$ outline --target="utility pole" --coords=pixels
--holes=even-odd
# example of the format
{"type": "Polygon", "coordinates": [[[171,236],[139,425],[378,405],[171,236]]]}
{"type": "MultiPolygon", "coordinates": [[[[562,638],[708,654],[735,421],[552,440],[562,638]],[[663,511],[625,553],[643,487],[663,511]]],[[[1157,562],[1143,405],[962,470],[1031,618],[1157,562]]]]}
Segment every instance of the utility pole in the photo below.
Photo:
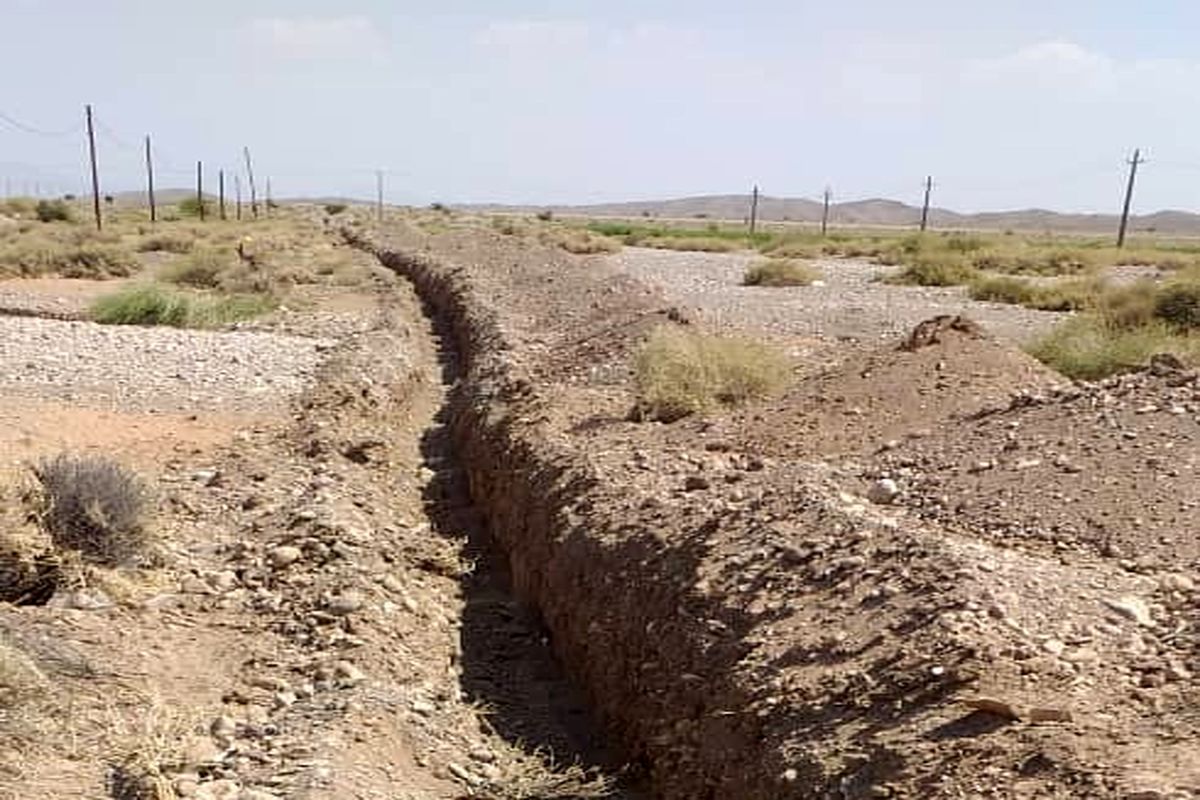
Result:
{"type": "Polygon", "coordinates": [[[242,217],[242,193],[240,177],[239,175],[235,173],[234,178],[236,205],[236,220],[241,221],[242,217]]]}
{"type": "Polygon", "coordinates": [[[827,226],[830,207],[831,197],[832,193],[830,187],[825,188],[823,198],[823,208],[821,224],[821,234],[823,238],[827,232],[827,226]]]}
{"type": "Polygon", "coordinates": [[[147,174],[148,199],[150,214],[150,220],[152,224],[156,222],[157,218],[154,185],[154,178],[151,145],[151,138],[148,134],[145,138],[145,157],[147,174]]]}
{"type": "Polygon", "coordinates": [[[924,199],[920,224],[920,231],[925,232],[927,228],[931,191],[933,183],[931,175],[926,177],[924,199]]]}
{"type": "Polygon", "coordinates": [[[271,181],[270,177],[267,177],[266,182],[266,192],[265,215],[268,219],[271,215],[272,201],[271,185],[271,181]]]}
{"type": "Polygon", "coordinates": [[[1135,149],[1133,156],[1129,162],[1130,168],[1117,240],[1116,248],[1122,248],[1125,242],[1128,219],[1130,213],[1132,198],[1138,166],[1145,161],[1140,156],[1140,149],[1135,149]]]}
{"type": "Polygon", "coordinates": [[[757,223],[757,218],[759,199],[759,187],[754,185],[752,193],[749,226],[749,233],[751,237],[755,234],[757,223]]]}
{"type": "Polygon", "coordinates": [[[202,186],[202,162],[197,160],[196,177],[197,199],[197,204],[200,221],[204,222],[206,217],[202,186]]]}
{"type": "Polygon", "coordinates": [[[225,183],[224,170],[220,169],[218,173],[219,214],[220,221],[225,221],[227,218],[226,214],[225,191],[225,183]]]}
{"type": "Polygon", "coordinates": [[[250,195],[252,214],[256,220],[258,217],[258,209],[256,188],[252,166],[250,152],[248,147],[244,147],[244,153],[250,188],[250,195]]]}
{"type": "Polygon", "coordinates": [[[98,231],[102,229],[102,223],[100,199],[100,191],[94,130],[92,106],[89,104],[85,106],[86,116],[86,124],[89,146],[93,196],[93,203],[96,227],[98,231]]]}
{"type": "Polygon", "coordinates": [[[376,170],[377,198],[377,221],[382,224],[383,218],[383,170],[376,170]]]}

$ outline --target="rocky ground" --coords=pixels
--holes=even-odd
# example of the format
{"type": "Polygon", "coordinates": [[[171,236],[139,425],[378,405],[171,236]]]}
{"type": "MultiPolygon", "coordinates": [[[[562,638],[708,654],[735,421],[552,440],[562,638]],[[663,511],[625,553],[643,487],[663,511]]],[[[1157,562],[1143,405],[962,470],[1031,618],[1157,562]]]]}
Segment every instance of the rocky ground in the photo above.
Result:
{"type": "MultiPolygon", "coordinates": [[[[1195,375],[1169,364],[1093,386],[1071,385],[1013,347],[1056,316],[969,301],[954,290],[901,289],[868,280],[879,268],[844,260],[823,264],[826,286],[779,290],[739,287],[745,257],[632,250],[613,256],[580,256],[456,216],[413,214],[352,235],[401,277],[357,254],[362,282],[308,287],[272,316],[213,332],[100,327],[79,319],[95,286],[0,282],[0,458],[5,466],[0,573],[9,590],[0,613],[0,797],[157,798],[670,798],[1181,798],[1200,794],[1197,703],[1200,698],[1195,475],[1200,404],[1195,375]],[[740,331],[780,343],[796,366],[791,385],[773,400],[669,424],[634,422],[630,359],[647,332],[662,324],[740,331]],[[156,547],[139,563],[117,568],[43,557],[49,543],[21,511],[32,462],[63,450],[106,454],[137,470],[154,492],[156,547]],[[905,338],[923,319],[964,313],[982,326],[949,316],[905,338]]],[[[342,247],[334,224],[318,219],[313,253],[342,247]]]]}

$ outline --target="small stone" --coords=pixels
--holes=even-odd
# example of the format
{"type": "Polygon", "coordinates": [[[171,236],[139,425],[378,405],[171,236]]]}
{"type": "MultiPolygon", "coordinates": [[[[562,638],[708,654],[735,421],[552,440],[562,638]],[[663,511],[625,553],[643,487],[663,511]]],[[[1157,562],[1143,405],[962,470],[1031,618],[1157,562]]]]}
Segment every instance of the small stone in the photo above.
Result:
{"type": "Polygon", "coordinates": [[[349,661],[341,660],[334,663],[333,668],[334,678],[345,685],[353,685],[360,683],[366,679],[366,674],[349,661]]]}
{"type": "Polygon", "coordinates": [[[1048,653],[1055,656],[1060,656],[1066,651],[1066,644],[1060,640],[1054,639],[1049,639],[1042,643],[1042,648],[1048,653]]]}
{"type": "Polygon", "coordinates": [[[208,582],[201,578],[196,576],[188,576],[181,581],[180,586],[180,591],[185,594],[211,595],[215,592],[212,587],[208,582]]]}
{"type": "Polygon", "coordinates": [[[226,570],[206,575],[208,584],[215,590],[221,592],[227,592],[232,590],[238,586],[239,582],[237,574],[230,570],[226,570]]]}
{"type": "Polygon", "coordinates": [[[355,612],[361,609],[364,605],[364,601],[361,595],[353,591],[349,591],[342,594],[331,597],[326,604],[326,610],[333,614],[340,615],[347,615],[355,612]]]}
{"type": "Polygon", "coordinates": [[[273,700],[275,707],[278,709],[290,707],[296,703],[298,698],[294,692],[286,690],[275,693],[273,700]]]}
{"type": "Polygon", "coordinates": [[[284,545],[273,548],[270,552],[268,557],[272,566],[278,569],[284,568],[296,562],[302,558],[303,554],[302,550],[298,547],[287,545],[284,545]]]}
{"type": "Polygon", "coordinates": [[[1046,708],[1041,708],[1035,707],[1028,710],[1025,716],[1028,721],[1033,723],[1046,722],[1070,722],[1074,719],[1070,711],[1064,709],[1046,708]]]}
{"type": "Polygon", "coordinates": [[[1013,705],[1004,701],[992,698],[981,697],[964,700],[964,704],[973,709],[1012,720],[1019,720],[1021,715],[1013,705]]]}
{"type": "Polygon", "coordinates": [[[1178,573],[1172,573],[1162,577],[1160,581],[1163,588],[1168,591],[1174,591],[1184,593],[1190,593],[1195,591],[1196,585],[1194,580],[1190,577],[1186,575],[1178,573]]]}
{"type": "Polygon", "coordinates": [[[249,685],[255,687],[275,692],[287,690],[289,686],[286,680],[272,676],[254,676],[248,680],[249,685]]]}
{"type": "Polygon", "coordinates": [[[890,504],[894,502],[900,492],[899,485],[892,479],[886,477],[875,482],[868,491],[868,499],[873,503],[884,505],[890,504]]]}
{"type": "Polygon", "coordinates": [[[382,579],[381,584],[387,590],[398,593],[404,591],[404,584],[396,576],[389,574],[382,579]]]}
{"type": "Polygon", "coordinates": [[[483,783],[483,779],[475,775],[465,768],[453,762],[448,762],[447,767],[448,771],[455,777],[471,786],[476,786],[483,783]]]}
{"type": "Polygon", "coordinates": [[[785,782],[792,783],[798,780],[799,776],[798,771],[794,768],[788,768],[783,771],[780,778],[785,782]]]}
{"type": "Polygon", "coordinates": [[[197,800],[239,800],[241,792],[241,785],[230,779],[221,779],[201,784],[194,795],[197,800]]]}
{"type": "Polygon", "coordinates": [[[686,491],[693,491],[704,490],[710,488],[710,483],[708,479],[698,475],[689,475],[685,480],[684,487],[686,491]]]}
{"type": "Polygon", "coordinates": [[[1154,623],[1149,607],[1143,599],[1129,594],[1115,599],[1103,599],[1103,603],[1106,607],[1129,620],[1146,627],[1152,627],[1154,623]]]}
{"type": "Polygon", "coordinates": [[[413,712],[423,716],[430,716],[437,709],[434,705],[426,701],[420,700],[415,700],[411,702],[410,707],[413,712]]]}
{"type": "Polygon", "coordinates": [[[224,715],[215,718],[210,725],[209,731],[211,736],[215,739],[231,740],[236,736],[237,724],[234,718],[224,715]]]}
{"type": "Polygon", "coordinates": [[[215,486],[219,481],[220,477],[220,472],[215,469],[202,469],[194,471],[191,475],[191,479],[207,487],[215,486]]]}
{"type": "Polygon", "coordinates": [[[496,759],[496,754],[489,749],[484,747],[478,747],[471,750],[467,755],[472,759],[481,763],[493,763],[496,759]]]}
{"type": "Polygon", "coordinates": [[[195,798],[200,786],[198,776],[193,775],[177,776],[173,783],[173,787],[178,797],[183,798],[195,798]]]}

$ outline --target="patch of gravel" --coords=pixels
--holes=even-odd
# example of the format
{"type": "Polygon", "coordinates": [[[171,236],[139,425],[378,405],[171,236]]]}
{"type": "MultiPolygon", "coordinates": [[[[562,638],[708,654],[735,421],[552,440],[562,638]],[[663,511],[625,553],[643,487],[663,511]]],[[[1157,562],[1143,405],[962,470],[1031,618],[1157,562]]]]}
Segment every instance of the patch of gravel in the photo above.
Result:
{"type": "Polygon", "coordinates": [[[50,398],[110,405],[121,410],[232,412],[250,412],[275,407],[307,386],[331,340],[244,331],[218,332],[127,326],[104,326],[88,322],[52,320],[28,317],[0,317],[0,394],[50,398]]]}
{"type": "Polygon", "coordinates": [[[999,338],[1024,343],[1044,333],[1067,315],[1002,304],[972,301],[963,287],[940,288],[895,286],[876,282],[874,278],[893,269],[854,259],[822,259],[813,263],[823,274],[822,286],[782,288],[741,286],[746,267],[762,257],[754,253],[700,253],[625,247],[623,251],[608,258],[613,266],[637,279],[659,286],[674,302],[698,309],[719,327],[762,330],[772,334],[872,340],[905,334],[922,321],[939,314],[966,314],[999,338]]]}

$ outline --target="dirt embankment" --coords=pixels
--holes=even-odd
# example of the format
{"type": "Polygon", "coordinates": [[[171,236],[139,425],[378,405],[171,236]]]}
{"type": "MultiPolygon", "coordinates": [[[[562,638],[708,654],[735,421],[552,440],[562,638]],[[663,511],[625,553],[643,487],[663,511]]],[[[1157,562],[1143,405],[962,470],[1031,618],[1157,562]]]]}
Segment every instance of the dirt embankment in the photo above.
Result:
{"type": "MultiPolygon", "coordinates": [[[[995,612],[1016,586],[1031,597],[1063,592],[1072,602],[1060,610],[1072,620],[1102,618],[1112,640],[1140,639],[1126,600],[1155,590],[1139,578],[1096,564],[1050,563],[916,524],[900,509],[875,507],[846,492],[824,464],[763,458],[740,449],[716,427],[697,426],[693,441],[673,441],[655,427],[629,423],[627,355],[643,331],[671,316],[659,295],[590,261],[581,262],[547,250],[534,252],[488,234],[429,236],[401,230],[371,244],[386,265],[412,280],[431,311],[451,333],[463,358],[449,421],[473,496],[493,535],[508,553],[517,590],[539,607],[561,659],[582,685],[633,765],[645,769],[663,798],[953,797],[974,796],[1118,797],[1159,785],[1144,773],[1155,760],[1152,737],[1133,732],[1148,722],[1146,708],[1105,715],[1072,727],[1089,701],[1116,702],[1092,678],[1041,654],[1081,647],[1078,636],[1061,646],[1048,631],[1063,620],[1028,611],[1019,597],[995,612]]],[[[1165,787],[1194,779],[1174,768],[1165,787]]],[[[1107,639],[1088,650],[1107,658],[1107,639]]],[[[1155,701],[1173,705],[1177,693],[1155,701]]]]}

